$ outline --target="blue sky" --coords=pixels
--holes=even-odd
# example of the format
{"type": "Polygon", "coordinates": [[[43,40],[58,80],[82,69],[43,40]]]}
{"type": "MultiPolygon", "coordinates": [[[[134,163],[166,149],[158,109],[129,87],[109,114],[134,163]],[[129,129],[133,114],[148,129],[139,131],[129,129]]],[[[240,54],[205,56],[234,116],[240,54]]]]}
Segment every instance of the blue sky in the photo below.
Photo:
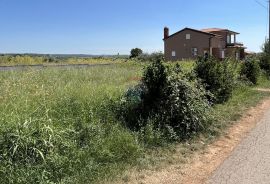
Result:
{"type": "MultiPolygon", "coordinates": [[[[213,27],[226,28],[242,33],[237,37],[238,41],[244,42],[250,51],[260,51],[261,46],[264,41],[267,34],[267,10],[262,7],[253,0],[153,0],[0,0],[0,53],[49,53],[53,54],[57,53],[70,54],[128,54],[131,48],[138,47],[142,48],[145,52],[163,51],[163,27],[168,25],[171,34],[185,27],[189,27],[197,29],[213,27]]],[[[268,6],[266,0],[257,0],[266,6],[268,6]]]]}

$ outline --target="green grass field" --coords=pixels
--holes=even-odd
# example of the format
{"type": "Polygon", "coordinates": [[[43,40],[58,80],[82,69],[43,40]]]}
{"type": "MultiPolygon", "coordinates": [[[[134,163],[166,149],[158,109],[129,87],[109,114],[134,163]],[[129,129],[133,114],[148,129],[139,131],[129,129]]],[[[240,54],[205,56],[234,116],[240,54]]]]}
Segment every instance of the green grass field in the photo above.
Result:
{"type": "MultiPolygon", "coordinates": [[[[0,183],[96,183],[100,181],[113,179],[127,168],[136,168],[157,166],[165,162],[169,163],[178,161],[173,159],[175,144],[155,149],[145,148],[138,140],[136,135],[121,125],[114,117],[111,104],[118,100],[130,86],[136,85],[139,81],[145,64],[124,63],[108,66],[104,66],[92,68],[70,69],[53,69],[0,72],[0,183]]],[[[223,132],[224,128],[229,126],[231,122],[237,120],[248,107],[253,106],[263,99],[270,96],[269,93],[255,91],[250,85],[235,89],[233,98],[226,103],[215,107],[213,113],[218,121],[212,126],[213,132],[223,132]]],[[[184,144],[176,145],[183,148],[183,159],[190,150],[194,151],[197,144],[196,142],[188,147],[184,144]]],[[[262,77],[259,86],[270,87],[269,81],[262,77]]],[[[190,70],[194,63],[186,62],[181,64],[185,70],[190,70]]],[[[205,139],[210,143],[218,134],[209,134],[205,139]]]]}
{"type": "Polygon", "coordinates": [[[1,183],[34,183],[38,181],[45,183],[49,181],[57,182],[64,181],[67,183],[82,183],[95,181],[118,170],[124,165],[133,163],[139,155],[140,151],[140,147],[135,138],[130,132],[119,125],[119,124],[113,117],[108,106],[111,102],[119,98],[129,86],[136,84],[141,73],[142,67],[131,64],[125,65],[116,65],[105,67],[99,67],[83,69],[58,69],[36,70],[5,72],[0,72],[0,137],[1,146],[0,153],[4,158],[0,159],[0,177],[1,183]],[[6,165],[10,165],[10,161],[12,164],[8,169],[6,165]]]}

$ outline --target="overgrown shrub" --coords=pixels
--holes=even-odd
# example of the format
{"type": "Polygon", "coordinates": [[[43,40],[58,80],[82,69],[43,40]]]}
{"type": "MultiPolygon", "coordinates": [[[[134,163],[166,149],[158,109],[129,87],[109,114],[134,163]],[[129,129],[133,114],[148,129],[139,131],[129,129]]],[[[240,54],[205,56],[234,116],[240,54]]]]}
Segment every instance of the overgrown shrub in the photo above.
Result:
{"type": "Polygon", "coordinates": [[[159,103],[165,98],[164,93],[164,88],[166,88],[168,78],[169,74],[170,76],[169,71],[159,58],[158,60],[152,64],[148,67],[146,69],[144,72],[142,79],[142,83],[144,87],[144,92],[142,93],[142,97],[144,109],[144,111],[149,112],[154,111],[159,107],[159,103]]]}
{"type": "MultiPolygon", "coordinates": [[[[157,60],[146,68],[143,76],[142,83],[131,90],[128,91],[122,101],[120,112],[123,121],[130,129],[138,131],[143,130],[144,134],[150,128],[154,130],[159,130],[154,135],[150,135],[150,137],[154,137],[156,139],[149,139],[153,142],[161,135],[169,140],[176,139],[181,140],[189,138],[201,131],[207,126],[208,119],[207,112],[209,108],[209,104],[206,98],[206,92],[200,85],[196,79],[192,80],[183,73],[178,65],[174,67],[170,68],[164,65],[161,60],[157,60]],[[130,91],[132,91],[132,95],[130,95],[130,91]]],[[[145,135],[149,137],[149,134],[145,135]]]]}
{"type": "Polygon", "coordinates": [[[240,73],[241,77],[243,77],[247,79],[249,81],[254,84],[258,84],[257,83],[260,73],[260,69],[259,62],[254,58],[250,58],[248,59],[242,64],[240,73]]]}
{"type": "Polygon", "coordinates": [[[164,91],[165,97],[161,104],[160,109],[160,117],[159,122],[161,125],[161,127],[167,130],[173,129],[177,136],[182,139],[187,139],[206,128],[208,121],[208,117],[207,113],[210,106],[206,98],[206,93],[204,89],[199,85],[197,81],[190,81],[183,76],[176,73],[172,73],[168,78],[167,85],[164,91]]]}
{"type": "Polygon", "coordinates": [[[269,76],[270,76],[270,57],[268,55],[264,54],[260,56],[260,60],[259,65],[262,70],[269,76]]]}
{"type": "Polygon", "coordinates": [[[200,78],[202,82],[205,86],[206,90],[211,92],[214,96],[214,99],[209,99],[215,103],[222,103],[226,101],[231,97],[233,89],[234,83],[235,77],[236,79],[235,72],[236,68],[237,70],[237,66],[233,64],[228,60],[224,61],[218,61],[214,58],[210,58],[206,61],[201,58],[197,60],[195,68],[195,72],[198,78],[200,78]]]}

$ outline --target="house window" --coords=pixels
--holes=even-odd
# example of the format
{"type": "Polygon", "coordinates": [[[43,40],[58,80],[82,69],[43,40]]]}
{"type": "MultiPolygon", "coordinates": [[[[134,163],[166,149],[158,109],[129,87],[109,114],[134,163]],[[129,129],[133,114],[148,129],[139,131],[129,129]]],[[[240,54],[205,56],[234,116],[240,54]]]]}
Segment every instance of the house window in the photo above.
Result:
{"type": "Polygon", "coordinates": [[[198,54],[198,49],[194,47],[193,49],[192,47],[192,56],[197,56],[198,54]]]}
{"type": "Polygon", "coordinates": [[[228,34],[227,37],[227,43],[231,43],[231,35],[228,34]]]}
{"type": "Polygon", "coordinates": [[[191,35],[190,34],[186,34],[186,38],[187,40],[191,39],[191,35]]]}
{"type": "Polygon", "coordinates": [[[176,56],[176,52],[174,51],[172,51],[172,57],[175,57],[176,56]]]}

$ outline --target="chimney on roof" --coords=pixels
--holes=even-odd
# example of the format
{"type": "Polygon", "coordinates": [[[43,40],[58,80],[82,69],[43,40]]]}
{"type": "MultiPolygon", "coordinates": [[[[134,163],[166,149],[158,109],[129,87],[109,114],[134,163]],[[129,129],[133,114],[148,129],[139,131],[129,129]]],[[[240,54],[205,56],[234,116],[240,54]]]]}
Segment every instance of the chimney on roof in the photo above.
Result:
{"type": "Polygon", "coordinates": [[[167,39],[169,36],[169,28],[168,27],[164,27],[164,39],[167,39]]]}

